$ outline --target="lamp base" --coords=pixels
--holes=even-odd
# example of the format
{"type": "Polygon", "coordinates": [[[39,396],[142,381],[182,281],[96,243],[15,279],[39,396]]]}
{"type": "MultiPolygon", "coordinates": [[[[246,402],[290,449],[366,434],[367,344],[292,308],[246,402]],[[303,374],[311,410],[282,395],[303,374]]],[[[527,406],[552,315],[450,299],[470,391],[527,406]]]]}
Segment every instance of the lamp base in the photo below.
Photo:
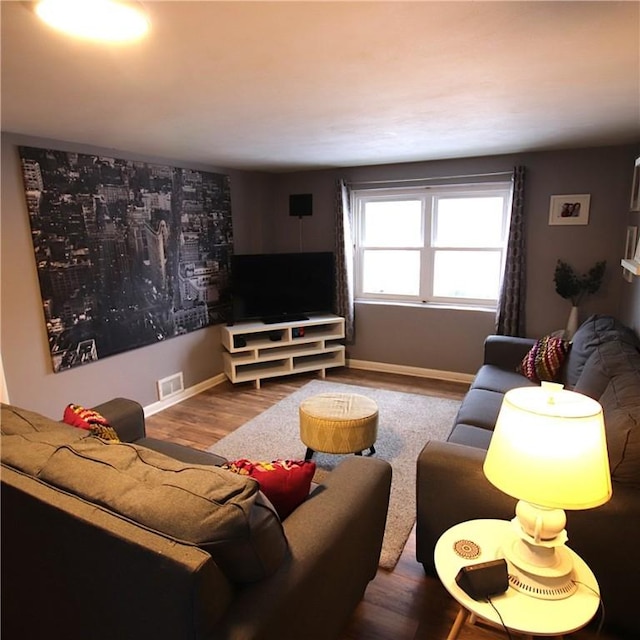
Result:
{"type": "Polygon", "coordinates": [[[515,589],[536,598],[550,600],[557,600],[569,597],[578,589],[573,579],[573,563],[570,555],[563,543],[558,541],[536,542],[520,528],[518,520],[514,518],[512,528],[502,545],[502,551],[508,562],[509,584],[515,589]]]}
{"type": "Polygon", "coordinates": [[[560,600],[568,597],[574,594],[577,590],[577,584],[573,581],[572,572],[569,576],[551,577],[537,576],[526,572],[520,569],[508,561],[508,574],[509,586],[523,593],[539,599],[550,600],[560,600]]]}

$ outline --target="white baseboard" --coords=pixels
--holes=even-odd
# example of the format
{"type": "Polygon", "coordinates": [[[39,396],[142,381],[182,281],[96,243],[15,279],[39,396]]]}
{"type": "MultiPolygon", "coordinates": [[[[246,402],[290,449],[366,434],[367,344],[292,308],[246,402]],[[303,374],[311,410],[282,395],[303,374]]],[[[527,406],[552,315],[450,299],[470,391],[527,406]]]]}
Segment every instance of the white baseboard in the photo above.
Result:
{"type": "Polygon", "coordinates": [[[215,376],[164,399],[144,407],[144,415],[147,417],[159,412],[202,392],[223,382],[228,379],[223,372],[215,376]]]}
{"type": "MultiPolygon", "coordinates": [[[[355,369],[392,373],[452,382],[471,383],[475,375],[409,366],[358,360],[347,359],[346,366],[355,369]]],[[[227,378],[223,372],[215,376],[164,399],[144,407],[144,417],[150,416],[224,382],[227,378]]]]}
{"type": "Polygon", "coordinates": [[[347,359],[347,366],[354,369],[391,373],[420,377],[452,382],[471,383],[475,376],[471,374],[430,369],[410,366],[359,360],[347,359]]]}

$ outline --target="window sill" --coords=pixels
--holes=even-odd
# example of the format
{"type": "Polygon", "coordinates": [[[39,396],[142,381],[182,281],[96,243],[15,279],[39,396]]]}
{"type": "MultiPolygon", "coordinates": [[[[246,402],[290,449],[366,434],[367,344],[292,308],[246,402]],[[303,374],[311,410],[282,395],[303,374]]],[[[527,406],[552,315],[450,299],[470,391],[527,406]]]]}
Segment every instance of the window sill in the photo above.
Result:
{"type": "Polygon", "coordinates": [[[466,305],[451,303],[417,302],[405,302],[376,299],[355,299],[355,304],[358,305],[362,304],[367,305],[390,306],[416,308],[434,310],[441,310],[467,312],[478,312],[495,314],[498,309],[494,306],[472,305],[466,305]]]}

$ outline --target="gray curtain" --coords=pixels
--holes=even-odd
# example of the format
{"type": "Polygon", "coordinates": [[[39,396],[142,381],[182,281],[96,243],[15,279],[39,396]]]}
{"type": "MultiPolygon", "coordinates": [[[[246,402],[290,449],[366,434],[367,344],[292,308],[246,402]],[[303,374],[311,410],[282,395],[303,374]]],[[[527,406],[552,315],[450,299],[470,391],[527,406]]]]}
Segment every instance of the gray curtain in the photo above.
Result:
{"type": "Polygon", "coordinates": [[[512,205],[505,268],[498,303],[496,318],[496,334],[525,337],[526,264],[524,198],[525,167],[519,166],[514,168],[512,180],[512,205]]]}
{"type": "Polygon", "coordinates": [[[339,180],[337,184],[336,201],[336,244],[335,248],[336,270],[336,313],[345,318],[345,335],[347,344],[353,344],[355,336],[354,299],[354,262],[353,219],[350,206],[351,200],[351,193],[344,180],[339,180]]]}

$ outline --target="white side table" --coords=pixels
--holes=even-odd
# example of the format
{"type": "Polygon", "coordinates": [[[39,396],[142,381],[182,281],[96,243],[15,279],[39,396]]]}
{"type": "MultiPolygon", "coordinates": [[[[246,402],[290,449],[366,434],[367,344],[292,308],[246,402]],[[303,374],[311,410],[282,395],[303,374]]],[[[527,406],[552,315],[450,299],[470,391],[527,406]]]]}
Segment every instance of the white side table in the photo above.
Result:
{"type": "MultiPolygon", "coordinates": [[[[576,553],[569,549],[573,562],[574,581],[581,583],[574,594],[561,600],[545,600],[532,597],[510,587],[504,594],[493,597],[492,601],[502,617],[504,624],[509,630],[531,636],[558,636],[575,631],[583,627],[593,618],[599,607],[599,587],[594,575],[586,564],[576,553]]],[[[502,628],[501,621],[493,607],[487,602],[474,600],[455,583],[455,577],[462,566],[493,560],[504,557],[500,549],[502,541],[508,534],[511,526],[511,522],[499,520],[473,520],[456,525],[445,532],[437,542],[434,554],[435,566],[442,584],[461,607],[447,640],[454,640],[470,613],[502,628]],[[467,555],[471,555],[476,549],[474,545],[478,547],[479,554],[475,558],[462,557],[455,549],[455,545],[467,555]]]]}

